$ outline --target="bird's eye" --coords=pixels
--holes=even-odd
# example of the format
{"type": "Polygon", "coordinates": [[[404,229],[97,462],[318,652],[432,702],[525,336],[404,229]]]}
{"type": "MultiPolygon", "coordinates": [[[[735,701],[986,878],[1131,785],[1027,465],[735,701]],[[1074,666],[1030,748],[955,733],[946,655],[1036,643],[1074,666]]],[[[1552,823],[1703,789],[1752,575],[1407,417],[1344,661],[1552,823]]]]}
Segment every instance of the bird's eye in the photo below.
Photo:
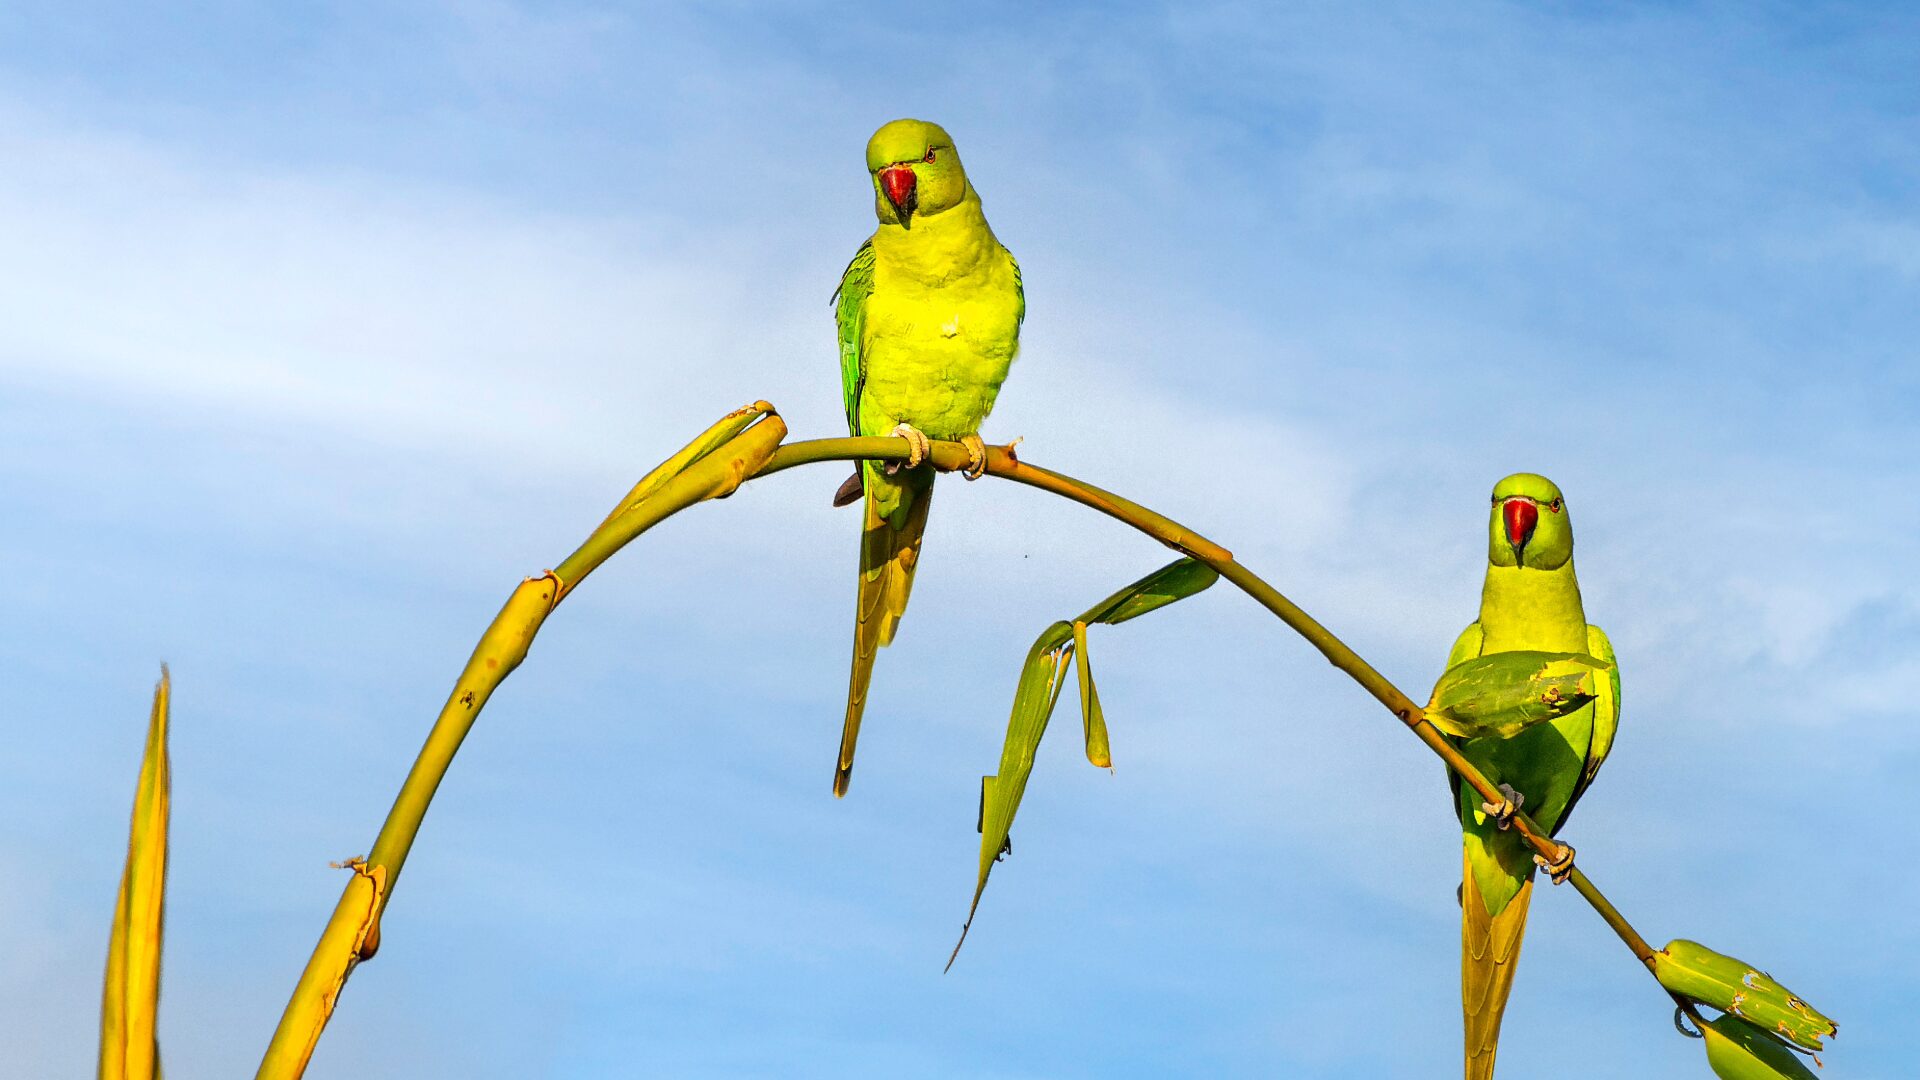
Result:
{"type": "Polygon", "coordinates": [[[1562,508],[1562,499],[1556,498],[1550,502],[1548,507],[1550,511],[1557,514],[1562,508]]]}
{"type": "Polygon", "coordinates": [[[922,163],[934,163],[936,159],[936,150],[930,147],[927,151],[922,163]]]}

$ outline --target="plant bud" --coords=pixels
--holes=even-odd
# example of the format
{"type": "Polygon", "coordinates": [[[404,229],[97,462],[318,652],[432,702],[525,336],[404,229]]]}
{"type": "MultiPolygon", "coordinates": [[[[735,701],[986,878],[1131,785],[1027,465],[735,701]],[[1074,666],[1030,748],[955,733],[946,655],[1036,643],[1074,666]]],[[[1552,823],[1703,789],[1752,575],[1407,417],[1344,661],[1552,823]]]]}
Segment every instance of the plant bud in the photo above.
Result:
{"type": "Polygon", "coordinates": [[[1751,1023],[1762,1030],[1813,1052],[1823,1049],[1822,1039],[1836,1035],[1837,1025],[1760,970],[1691,941],[1677,939],[1655,954],[1655,976],[1669,991],[1751,1023]]]}

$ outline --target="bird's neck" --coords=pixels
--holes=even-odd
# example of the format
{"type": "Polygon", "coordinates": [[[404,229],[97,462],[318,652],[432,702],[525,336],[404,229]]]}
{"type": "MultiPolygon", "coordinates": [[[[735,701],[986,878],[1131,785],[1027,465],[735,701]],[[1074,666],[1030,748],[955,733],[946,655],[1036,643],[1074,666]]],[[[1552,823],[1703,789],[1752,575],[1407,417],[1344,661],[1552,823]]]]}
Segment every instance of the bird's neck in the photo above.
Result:
{"type": "Polygon", "coordinates": [[[1483,651],[1494,652],[1520,649],[1583,652],[1587,650],[1587,624],[1572,560],[1556,570],[1489,566],[1484,586],[1479,621],[1485,635],[1483,651]]]}
{"type": "Polygon", "coordinates": [[[962,202],[936,215],[912,218],[910,227],[882,223],[872,238],[877,263],[884,267],[881,273],[918,279],[932,285],[967,276],[985,267],[997,243],[987,223],[978,196],[969,185],[962,202]]]}

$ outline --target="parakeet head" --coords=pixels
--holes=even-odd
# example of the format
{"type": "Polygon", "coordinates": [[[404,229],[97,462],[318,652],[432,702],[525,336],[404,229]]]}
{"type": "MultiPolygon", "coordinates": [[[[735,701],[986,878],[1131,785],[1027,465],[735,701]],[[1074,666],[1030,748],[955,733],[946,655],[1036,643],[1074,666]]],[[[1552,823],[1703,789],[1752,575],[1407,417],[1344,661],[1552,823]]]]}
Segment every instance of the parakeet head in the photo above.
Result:
{"type": "Polygon", "coordinates": [[[1500,480],[1493,489],[1490,528],[1489,562],[1495,566],[1550,570],[1565,566],[1572,557],[1573,541],[1570,518],[1562,493],[1553,482],[1542,476],[1530,473],[1517,473],[1500,480]]]}
{"type": "Polygon", "coordinates": [[[914,218],[931,217],[962,203],[969,188],[962,164],[946,131],[936,124],[912,119],[899,119],[882,126],[870,139],[865,156],[876,194],[876,212],[880,222],[910,228],[914,218]]]}

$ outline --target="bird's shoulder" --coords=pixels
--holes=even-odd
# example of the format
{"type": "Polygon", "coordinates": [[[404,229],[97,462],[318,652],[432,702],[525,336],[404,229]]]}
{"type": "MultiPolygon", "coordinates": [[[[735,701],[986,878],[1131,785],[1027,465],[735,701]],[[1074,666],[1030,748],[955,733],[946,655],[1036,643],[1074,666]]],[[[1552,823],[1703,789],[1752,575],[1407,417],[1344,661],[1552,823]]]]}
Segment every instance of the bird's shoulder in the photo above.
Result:
{"type": "Polygon", "coordinates": [[[843,389],[843,402],[850,430],[859,434],[859,401],[866,376],[863,337],[867,302],[873,290],[875,255],[871,239],[861,245],[849,263],[833,296],[843,389]]]}
{"type": "Polygon", "coordinates": [[[870,238],[861,244],[846,267],[830,302],[843,313],[850,307],[858,307],[872,291],[875,272],[876,257],[873,242],[870,238]]]}
{"type": "Polygon", "coordinates": [[[1457,637],[1450,651],[1446,664],[1449,669],[1467,660],[1480,656],[1484,647],[1484,631],[1482,625],[1477,621],[1468,625],[1457,637]]]}
{"type": "Polygon", "coordinates": [[[1598,625],[1586,624],[1586,632],[1589,655],[1611,664],[1618,662],[1612,645],[1606,633],[1598,625]]]}
{"type": "Polygon", "coordinates": [[[996,241],[996,245],[1011,275],[1012,288],[1016,304],[1016,325],[1023,324],[1026,307],[1023,278],[1019,263],[1010,250],[996,241]]]}

